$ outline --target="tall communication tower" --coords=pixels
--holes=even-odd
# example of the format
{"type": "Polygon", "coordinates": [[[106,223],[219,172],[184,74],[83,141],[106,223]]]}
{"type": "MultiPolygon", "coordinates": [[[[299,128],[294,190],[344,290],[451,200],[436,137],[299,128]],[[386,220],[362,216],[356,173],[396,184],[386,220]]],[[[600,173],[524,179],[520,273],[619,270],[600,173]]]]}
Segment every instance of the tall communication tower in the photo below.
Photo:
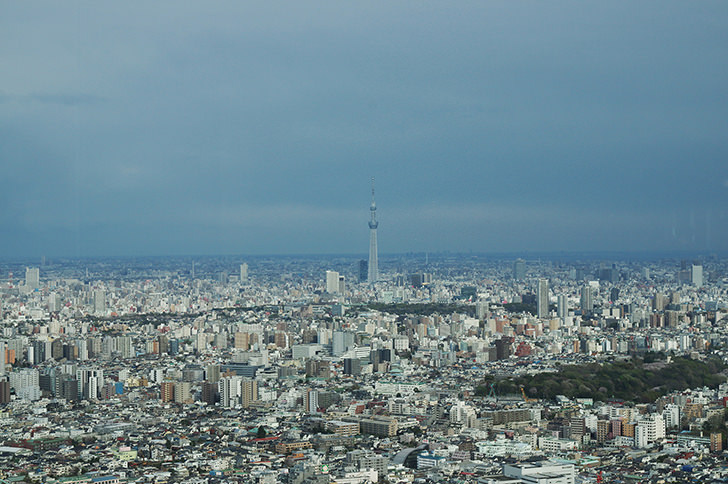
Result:
{"type": "Polygon", "coordinates": [[[369,222],[370,236],[368,270],[368,282],[371,283],[377,282],[379,278],[378,263],[377,234],[378,222],[376,219],[376,209],[374,183],[374,178],[372,178],[372,198],[370,210],[371,217],[369,222]]]}

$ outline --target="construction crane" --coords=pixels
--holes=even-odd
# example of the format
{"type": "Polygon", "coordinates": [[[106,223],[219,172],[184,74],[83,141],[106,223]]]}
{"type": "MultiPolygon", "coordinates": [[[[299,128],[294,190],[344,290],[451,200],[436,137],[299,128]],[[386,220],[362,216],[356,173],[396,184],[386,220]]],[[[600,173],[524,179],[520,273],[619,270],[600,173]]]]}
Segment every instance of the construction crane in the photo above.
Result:
{"type": "Polygon", "coordinates": [[[520,385],[520,389],[524,402],[528,403],[532,403],[538,401],[535,399],[531,399],[527,397],[525,393],[524,386],[522,385],[520,385]]]}
{"type": "Polygon", "coordinates": [[[495,392],[495,385],[492,381],[489,385],[490,386],[490,390],[488,396],[490,398],[491,398],[495,401],[497,401],[497,396],[495,392]]]}

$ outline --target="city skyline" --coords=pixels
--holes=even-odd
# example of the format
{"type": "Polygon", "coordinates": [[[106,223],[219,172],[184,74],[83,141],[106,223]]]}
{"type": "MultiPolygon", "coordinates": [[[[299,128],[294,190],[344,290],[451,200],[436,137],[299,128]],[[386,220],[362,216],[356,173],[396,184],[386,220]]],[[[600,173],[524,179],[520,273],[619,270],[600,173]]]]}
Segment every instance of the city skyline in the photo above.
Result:
{"type": "Polygon", "coordinates": [[[374,2],[365,5],[284,3],[279,5],[181,4],[123,5],[9,3],[0,19],[0,54],[9,67],[0,91],[1,225],[0,243],[6,256],[129,256],[197,254],[366,254],[365,180],[376,175],[386,234],[378,248],[381,253],[431,252],[674,251],[725,253],[728,249],[728,138],[728,100],[723,85],[728,75],[727,5],[723,2],[586,5],[561,0],[547,5],[465,1],[457,6],[374,2]]]}

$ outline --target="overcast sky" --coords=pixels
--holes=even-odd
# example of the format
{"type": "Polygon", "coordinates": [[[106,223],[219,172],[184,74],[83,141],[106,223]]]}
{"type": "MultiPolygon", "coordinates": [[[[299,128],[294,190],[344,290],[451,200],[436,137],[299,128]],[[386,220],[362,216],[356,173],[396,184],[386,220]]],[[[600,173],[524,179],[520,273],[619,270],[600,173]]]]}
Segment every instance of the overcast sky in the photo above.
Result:
{"type": "Polygon", "coordinates": [[[437,251],[728,251],[728,1],[590,2],[540,1],[180,2],[22,2],[3,0],[0,4],[0,247],[6,256],[105,255],[367,253],[370,177],[376,177],[380,252],[437,251]]]}

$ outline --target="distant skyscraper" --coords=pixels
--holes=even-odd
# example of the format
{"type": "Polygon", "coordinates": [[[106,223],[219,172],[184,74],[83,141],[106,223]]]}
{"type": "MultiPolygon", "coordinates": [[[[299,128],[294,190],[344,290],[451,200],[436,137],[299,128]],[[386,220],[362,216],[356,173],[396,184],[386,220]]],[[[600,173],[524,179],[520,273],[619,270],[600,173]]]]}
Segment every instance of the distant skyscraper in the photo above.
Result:
{"type": "Polygon", "coordinates": [[[513,265],[513,278],[517,280],[521,280],[525,279],[526,271],[526,262],[522,259],[517,259],[513,265]]]}
{"type": "Polygon", "coordinates": [[[566,294],[559,294],[557,302],[558,302],[557,306],[558,316],[561,318],[565,318],[568,314],[568,300],[566,294]]]}
{"type": "Polygon", "coordinates": [[[240,265],[240,282],[244,284],[248,282],[248,263],[244,263],[240,265]]]}
{"type": "Polygon", "coordinates": [[[378,222],[376,219],[376,209],[374,185],[374,180],[372,177],[372,199],[370,208],[371,218],[369,222],[370,236],[368,270],[368,282],[372,283],[377,282],[379,277],[378,266],[377,230],[378,226],[378,222]]]}
{"type": "Polygon", "coordinates": [[[359,261],[359,282],[365,282],[367,281],[368,273],[368,261],[363,259],[359,261]]]}
{"type": "Polygon", "coordinates": [[[549,293],[548,295],[549,288],[548,279],[538,279],[537,296],[537,316],[540,318],[544,318],[548,316],[549,310],[549,293]]]}
{"type": "Polygon", "coordinates": [[[105,307],[105,291],[102,289],[95,289],[93,295],[93,305],[95,313],[100,314],[104,313],[106,308],[105,307]]]}
{"type": "Polygon", "coordinates": [[[691,283],[695,286],[700,288],[703,284],[703,266],[694,264],[691,267],[691,283]]]}
{"type": "Polygon", "coordinates": [[[330,294],[338,294],[340,289],[339,282],[339,273],[335,271],[326,271],[326,292],[330,294]]]}
{"type": "Polygon", "coordinates": [[[580,303],[582,314],[591,313],[593,309],[592,290],[590,285],[584,285],[581,289],[580,299],[580,303]]]}
{"type": "Polygon", "coordinates": [[[40,287],[39,278],[39,268],[31,268],[26,268],[26,272],[25,285],[30,289],[36,289],[40,287]]]}

